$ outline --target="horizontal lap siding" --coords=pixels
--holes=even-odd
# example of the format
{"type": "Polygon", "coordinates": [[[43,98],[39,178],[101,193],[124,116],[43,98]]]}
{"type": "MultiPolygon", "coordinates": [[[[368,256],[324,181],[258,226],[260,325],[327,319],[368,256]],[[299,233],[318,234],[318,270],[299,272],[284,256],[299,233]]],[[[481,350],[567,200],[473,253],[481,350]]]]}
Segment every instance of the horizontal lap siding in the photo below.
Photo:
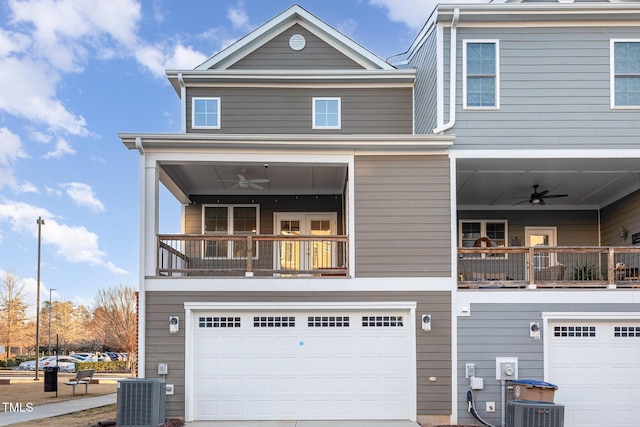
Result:
{"type": "MultiPolygon", "coordinates": [[[[484,389],[475,391],[477,406],[483,419],[495,425],[499,425],[501,409],[501,397],[500,382],[496,379],[496,357],[518,357],[518,379],[544,380],[544,366],[543,341],[530,338],[529,334],[530,322],[539,322],[542,326],[542,312],[574,312],[579,313],[616,312],[639,312],[638,304],[569,304],[565,303],[551,304],[512,304],[472,304],[470,308],[471,315],[458,317],[457,323],[458,335],[458,362],[457,367],[458,389],[458,423],[471,424],[475,421],[467,411],[466,395],[470,381],[465,376],[465,363],[472,363],[476,365],[476,377],[484,379],[484,389]],[[496,401],[496,413],[485,413],[483,402],[496,401]]],[[[548,378],[549,382],[554,383],[554,378],[548,378]]],[[[542,330],[542,335],[550,332],[542,330]]]]}
{"type": "Polygon", "coordinates": [[[416,69],[415,100],[415,130],[416,134],[431,134],[437,123],[436,111],[437,99],[437,40],[436,33],[432,32],[427,38],[416,54],[409,62],[408,66],[416,69]]]}
{"type": "Polygon", "coordinates": [[[157,378],[157,363],[168,363],[169,371],[166,382],[175,386],[175,394],[167,397],[167,417],[184,416],[184,371],[185,367],[184,302],[336,302],[417,301],[416,316],[417,377],[418,415],[447,415],[451,413],[451,294],[447,292],[398,292],[394,293],[378,292],[266,292],[258,293],[204,292],[147,292],[147,310],[145,330],[146,336],[146,366],[145,377],[157,378]],[[432,314],[432,331],[426,334],[421,328],[420,317],[422,313],[432,314]],[[180,332],[173,334],[169,333],[168,322],[169,316],[180,316],[180,332]],[[434,377],[437,381],[429,381],[429,377],[434,377]]]}
{"type": "Polygon", "coordinates": [[[610,39],[623,38],[637,38],[637,28],[614,27],[506,28],[460,28],[458,30],[458,98],[455,130],[456,146],[469,145],[499,147],[561,147],[594,145],[599,148],[621,144],[635,144],[640,133],[636,110],[611,110],[610,105],[610,39]],[[462,41],[466,40],[483,39],[499,40],[500,80],[500,109],[496,111],[484,111],[462,110],[462,41]]]}
{"type": "Polygon", "coordinates": [[[276,69],[280,70],[293,69],[360,69],[364,68],[310,32],[300,25],[295,25],[288,29],[231,66],[231,70],[246,69],[276,69]],[[304,49],[297,51],[292,50],[289,45],[289,38],[296,33],[305,37],[306,44],[304,49]]]}
{"type": "Polygon", "coordinates": [[[187,96],[187,123],[190,128],[192,121],[192,97],[221,97],[221,129],[190,129],[192,133],[232,134],[412,134],[412,89],[376,87],[368,88],[338,88],[334,89],[320,88],[272,88],[256,87],[250,88],[227,87],[223,88],[189,88],[187,96]],[[341,97],[341,129],[333,130],[312,130],[312,101],[313,97],[341,97]]]}
{"type": "Polygon", "coordinates": [[[450,265],[450,204],[449,161],[445,155],[428,156],[355,156],[355,229],[356,277],[447,277],[451,274],[450,265]]]}
{"type": "Polygon", "coordinates": [[[602,234],[602,245],[611,245],[624,246],[632,243],[632,234],[637,233],[640,229],[640,191],[637,191],[606,207],[601,210],[602,234]],[[626,239],[620,236],[620,227],[624,227],[628,232],[626,239]]]}
{"type": "Polygon", "coordinates": [[[508,236],[509,240],[517,237],[524,245],[525,227],[557,227],[557,240],[558,246],[595,246],[599,245],[598,232],[598,214],[597,210],[587,211],[566,211],[538,210],[533,217],[529,211],[457,211],[458,219],[477,219],[508,220],[508,236]]]}

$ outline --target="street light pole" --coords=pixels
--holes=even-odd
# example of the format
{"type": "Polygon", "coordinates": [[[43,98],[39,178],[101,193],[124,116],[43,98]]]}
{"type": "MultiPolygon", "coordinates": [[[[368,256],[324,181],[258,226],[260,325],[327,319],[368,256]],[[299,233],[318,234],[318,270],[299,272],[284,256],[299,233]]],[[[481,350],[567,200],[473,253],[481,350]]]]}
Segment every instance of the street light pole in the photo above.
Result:
{"type": "Polygon", "coordinates": [[[40,324],[39,320],[40,316],[40,270],[41,248],[41,227],[46,222],[39,216],[37,220],[38,228],[38,239],[37,262],[37,295],[36,318],[36,333],[35,350],[36,354],[35,367],[35,379],[33,380],[38,380],[39,368],[39,328],[40,324]]]}
{"type": "Polygon", "coordinates": [[[51,296],[53,291],[58,289],[52,288],[51,288],[49,294],[50,292],[49,305],[49,311],[48,332],[48,356],[51,356],[51,322],[52,304],[52,300],[51,296]]]}

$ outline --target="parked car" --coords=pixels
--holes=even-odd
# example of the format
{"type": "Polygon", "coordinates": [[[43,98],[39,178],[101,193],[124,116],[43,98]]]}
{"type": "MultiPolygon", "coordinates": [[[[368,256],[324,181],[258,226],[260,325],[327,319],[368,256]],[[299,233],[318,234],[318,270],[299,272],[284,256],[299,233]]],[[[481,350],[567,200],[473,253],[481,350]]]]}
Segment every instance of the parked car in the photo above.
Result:
{"type": "Polygon", "coordinates": [[[76,364],[78,360],[72,357],[68,356],[58,356],[58,359],[54,356],[49,360],[45,360],[39,368],[42,369],[49,367],[53,367],[58,366],[60,371],[65,372],[76,372],[76,364]],[[57,360],[57,365],[55,364],[57,360]]]}
{"type": "MultiPolygon", "coordinates": [[[[18,366],[18,369],[23,370],[28,370],[35,371],[35,367],[36,361],[34,360],[31,360],[23,362],[18,366]]],[[[43,363],[52,358],[52,357],[55,358],[55,356],[46,356],[40,358],[38,363],[39,367],[39,369],[42,369],[43,363]]]]}
{"type": "Polygon", "coordinates": [[[94,353],[73,353],[68,356],[73,357],[83,362],[92,362],[99,361],[94,353]]]}

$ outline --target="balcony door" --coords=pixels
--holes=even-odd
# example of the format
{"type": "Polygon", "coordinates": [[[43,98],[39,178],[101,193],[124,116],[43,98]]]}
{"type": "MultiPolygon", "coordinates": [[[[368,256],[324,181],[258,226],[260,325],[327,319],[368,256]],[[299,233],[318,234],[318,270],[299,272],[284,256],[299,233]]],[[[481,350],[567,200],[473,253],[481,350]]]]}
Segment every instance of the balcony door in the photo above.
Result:
{"type": "MultiPolygon", "coordinates": [[[[525,237],[527,246],[557,246],[557,227],[525,227],[525,237]]],[[[544,268],[555,265],[557,261],[555,252],[536,252],[534,256],[534,271],[538,271],[544,268]]]]}
{"type": "Polygon", "coordinates": [[[320,237],[336,235],[336,227],[337,217],[335,213],[275,213],[275,229],[278,234],[285,236],[313,236],[319,239],[282,241],[278,243],[277,251],[278,255],[275,260],[277,270],[310,271],[335,267],[335,258],[334,249],[330,241],[324,241],[320,237]]]}

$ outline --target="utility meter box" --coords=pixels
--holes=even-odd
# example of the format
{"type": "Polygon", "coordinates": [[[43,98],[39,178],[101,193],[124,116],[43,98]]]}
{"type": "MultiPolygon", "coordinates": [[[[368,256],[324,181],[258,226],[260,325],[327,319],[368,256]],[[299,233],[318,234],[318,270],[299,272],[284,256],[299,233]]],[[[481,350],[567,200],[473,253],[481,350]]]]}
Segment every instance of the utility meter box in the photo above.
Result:
{"type": "Polygon", "coordinates": [[[496,379],[502,381],[518,379],[518,357],[496,357],[496,379]]]}

